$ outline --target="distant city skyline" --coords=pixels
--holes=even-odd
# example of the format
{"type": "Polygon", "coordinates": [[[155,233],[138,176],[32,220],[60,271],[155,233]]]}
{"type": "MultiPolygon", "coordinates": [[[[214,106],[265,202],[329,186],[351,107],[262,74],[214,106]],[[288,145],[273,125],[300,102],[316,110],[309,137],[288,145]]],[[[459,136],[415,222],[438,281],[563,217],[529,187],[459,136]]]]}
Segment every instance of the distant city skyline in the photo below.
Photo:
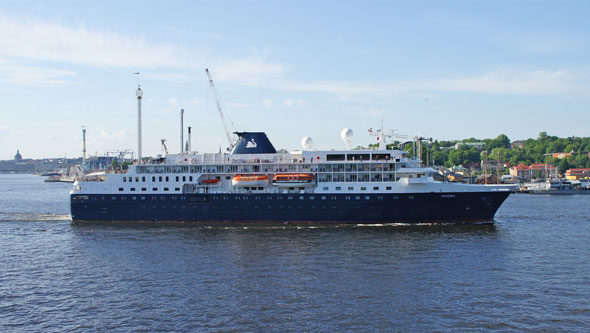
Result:
{"type": "Polygon", "coordinates": [[[212,153],[227,145],[224,132],[204,70],[209,68],[232,122],[231,130],[266,132],[276,148],[299,149],[303,136],[313,137],[314,149],[345,148],[339,132],[345,127],[354,130],[353,147],[377,142],[366,130],[379,128],[382,116],[386,128],[411,137],[418,134],[440,140],[492,138],[504,133],[513,141],[536,137],[541,130],[556,136],[590,136],[590,24],[586,18],[590,5],[587,1],[402,2],[392,1],[340,2],[289,1],[163,2],[131,1],[48,2],[26,1],[0,3],[0,160],[12,160],[18,148],[23,158],[82,157],[82,125],[87,128],[87,149],[89,156],[115,150],[137,149],[136,91],[140,72],[143,95],[143,156],[162,154],[160,139],[166,139],[170,153],[180,151],[179,109],[185,107],[184,124],[192,127],[192,149],[212,153]]]}

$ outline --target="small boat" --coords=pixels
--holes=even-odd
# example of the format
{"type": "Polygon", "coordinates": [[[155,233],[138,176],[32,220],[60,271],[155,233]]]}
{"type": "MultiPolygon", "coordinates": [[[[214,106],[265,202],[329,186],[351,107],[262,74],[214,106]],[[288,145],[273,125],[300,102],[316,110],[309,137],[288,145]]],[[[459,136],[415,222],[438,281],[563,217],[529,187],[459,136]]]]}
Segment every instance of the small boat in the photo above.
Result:
{"type": "Polygon", "coordinates": [[[220,179],[219,178],[215,178],[213,179],[207,179],[201,180],[201,183],[204,184],[215,184],[219,183],[220,179]]]}
{"type": "Polygon", "coordinates": [[[273,185],[280,187],[294,187],[309,186],[314,184],[314,178],[312,174],[276,174],[273,179],[273,185]]]}
{"type": "Polygon", "coordinates": [[[254,186],[252,187],[266,186],[268,185],[269,177],[266,175],[235,175],[232,179],[232,185],[237,187],[254,186]]]}

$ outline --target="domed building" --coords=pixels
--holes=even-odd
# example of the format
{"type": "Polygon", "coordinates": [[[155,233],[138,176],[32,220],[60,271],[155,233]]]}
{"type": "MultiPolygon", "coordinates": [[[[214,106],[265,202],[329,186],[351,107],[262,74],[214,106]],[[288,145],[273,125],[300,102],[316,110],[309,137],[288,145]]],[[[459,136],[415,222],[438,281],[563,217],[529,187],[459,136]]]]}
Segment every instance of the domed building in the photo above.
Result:
{"type": "Polygon", "coordinates": [[[14,160],[19,161],[23,160],[22,159],[22,156],[17,148],[17,152],[14,157],[14,160]]]}

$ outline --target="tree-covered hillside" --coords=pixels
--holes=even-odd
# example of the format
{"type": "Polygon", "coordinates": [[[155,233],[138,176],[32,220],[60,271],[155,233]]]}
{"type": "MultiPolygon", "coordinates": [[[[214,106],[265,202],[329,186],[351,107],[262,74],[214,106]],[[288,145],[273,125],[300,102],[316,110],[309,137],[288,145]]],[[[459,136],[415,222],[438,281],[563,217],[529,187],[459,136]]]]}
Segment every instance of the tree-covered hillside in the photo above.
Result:
{"type": "MultiPolygon", "coordinates": [[[[422,158],[426,164],[431,164],[448,167],[480,162],[485,159],[486,151],[489,159],[497,160],[499,155],[500,160],[515,165],[522,163],[529,165],[533,163],[543,163],[547,162],[557,166],[560,173],[570,168],[590,168],[590,161],[587,156],[590,151],[590,137],[571,137],[561,138],[549,135],[542,131],[536,139],[528,139],[513,147],[512,142],[506,135],[502,134],[494,139],[479,139],[473,138],[450,141],[435,141],[431,144],[423,143],[422,152],[422,158]],[[564,153],[574,153],[563,159],[554,158],[552,153],[564,153]],[[482,151],[466,143],[484,142],[485,144],[482,151]],[[458,149],[454,149],[458,143],[458,149]]],[[[411,144],[404,147],[398,147],[406,150],[412,155],[412,149],[411,144]]],[[[399,141],[389,146],[399,145],[399,141]]]]}

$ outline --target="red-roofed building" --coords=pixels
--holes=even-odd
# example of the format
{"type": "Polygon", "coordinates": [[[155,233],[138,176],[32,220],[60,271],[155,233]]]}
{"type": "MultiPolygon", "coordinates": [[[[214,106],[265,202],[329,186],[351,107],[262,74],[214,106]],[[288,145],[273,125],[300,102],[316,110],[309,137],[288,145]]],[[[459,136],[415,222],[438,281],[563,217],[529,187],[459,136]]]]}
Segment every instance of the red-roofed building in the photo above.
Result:
{"type": "Polygon", "coordinates": [[[556,167],[549,163],[548,164],[542,163],[533,163],[529,168],[530,175],[531,178],[536,177],[537,173],[538,170],[541,174],[541,178],[557,178],[557,169],[556,167]]]}
{"type": "Polygon", "coordinates": [[[573,168],[568,170],[567,170],[565,174],[565,178],[569,180],[573,180],[586,179],[590,177],[590,168],[573,168]]]}
{"type": "Polygon", "coordinates": [[[562,159],[573,155],[573,153],[572,152],[568,153],[564,152],[559,152],[561,153],[553,153],[552,156],[554,158],[562,159]]]}
{"type": "Polygon", "coordinates": [[[529,180],[533,178],[537,178],[537,170],[540,174],[540,178],[556,178],[557,174],[557,170],[556,167],[550,164],[538,163],[534,163],[529,166],[521,163],[517,166],[511,167],[510,170],[510,175],[513,177],[517,177],[523,180],[529,180]]]}
{"type": "Polygon", "coordinates": [[[510,170],[510,174],[513,178],[517,177],[521,179],[529,179],[529,167],[521,163],[520,165],[511,167],[510,170]]]}

